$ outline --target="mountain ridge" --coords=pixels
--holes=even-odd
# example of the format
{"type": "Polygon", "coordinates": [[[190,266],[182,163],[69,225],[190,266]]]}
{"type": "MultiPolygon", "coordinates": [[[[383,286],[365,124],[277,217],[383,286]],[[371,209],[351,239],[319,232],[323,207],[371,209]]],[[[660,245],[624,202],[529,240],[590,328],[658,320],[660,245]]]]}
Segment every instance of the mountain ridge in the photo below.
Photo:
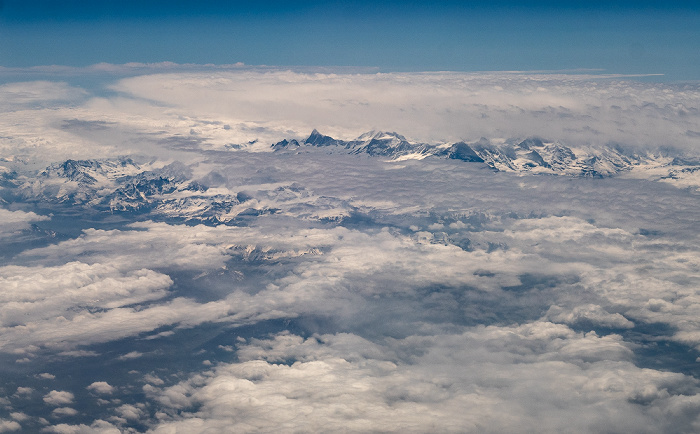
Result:
{"type": "MultiPolygon", "coordinates": [[[[284,212],[326,219],[353,212],[352,207],[337,198],[315,197],[313,207],[307,203],[311,194],[301,186],[284,186],[272,185],[250,193],[244,186],[227,185],[215,170],[196,180],[191,167],[177,161],[164,165],[160,163],[137,163],[129,158],[81,160],[70,159],[51,164],[40,171],[31,173],[3,172],[0,201],[6,203],[5,197],[59,207],[75,207],[109,213],[136,213],[159,219],[173,218],[212,224],[244,222],[253,216],[284,212]]],[[[478,141],[434,144],[415,142],[395,132],[371,131],[347,141],[325,135],[314,129],[306,140],[285,139],[272,145],[272,153],[294,153],[305,159],[307,153],[318,152],[382,159],[389,164],[412,159],[447,159],[480,166],[499,172],[508,172],[520,175],[534,174],[594,178],[618,176],[670,183],[679,188],[700,191],[700,157],[671,151],[645,152],[615,145],[604,147],[569,147],[561,143],[534,137],[518,140],[497,141],[483,138],[478,141]]]]}
{"type": "Polygon", "coordinates": [[[537,137],[528,137],[524,139],[511,139],[504,141],[494,141],[484,138],[474,142],[461,141],[453,143],[432,144],[412,141],[399,133],[374,130],[365,133],[352,140],[335,139],[314,129],[305,140],[286,139],[271,145],[272,152],[298,152],[305,147],[323,148],[329,152],[337,152],[357,155],[364,154],[374,157],[387,157],[391,160],[434,158],[444,158],[485,165],[496,171],[600,178],[619,175],[638,169],[655,172],[673,167],[655,179],[673,179],[686,174],[694,174],[700,166],[700,160],[697,156],[679,155],[681,152],[661,148],[656,152],[635,152],[617,145],[599,147],[589,146],[571,147],[557,141],[550,141],[537,137]]]}

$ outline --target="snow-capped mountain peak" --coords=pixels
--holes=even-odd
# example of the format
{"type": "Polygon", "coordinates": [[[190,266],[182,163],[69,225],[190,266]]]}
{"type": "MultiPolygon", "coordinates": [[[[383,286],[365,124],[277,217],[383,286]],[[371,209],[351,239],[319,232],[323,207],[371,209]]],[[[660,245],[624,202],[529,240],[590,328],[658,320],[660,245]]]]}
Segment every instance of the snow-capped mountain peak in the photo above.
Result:
{"type": "Polygon", "coordinates": [[[335,146],[342,145],[342,141],[337,140],[329,136],[322,135],[318,130],[314,129],[308,138],[304,142],[305,144],[315,146],[335,146]]]}
{"type": "Polygon", "coordinates": [[[354,140],[357,142],[364,142],[372,140],[387,140],[408,141],[405,137],[395,132],[388,132],[377,130],[372,130],[361,135],[354,140]]]}

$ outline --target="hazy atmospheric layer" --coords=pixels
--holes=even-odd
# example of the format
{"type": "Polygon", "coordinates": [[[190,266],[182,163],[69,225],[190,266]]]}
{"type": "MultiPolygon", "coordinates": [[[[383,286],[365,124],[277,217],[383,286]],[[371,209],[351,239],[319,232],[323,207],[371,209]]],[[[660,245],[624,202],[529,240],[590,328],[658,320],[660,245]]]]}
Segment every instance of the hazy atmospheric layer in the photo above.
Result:
{"type": "Polygon", "coordinates": [[[325,74],[239,67],[182,72],[174,65],[159,65],[160,74],[98,77],[106,85],[78,86],[95,73],[0,85],[1,104],[0,313],[0,431],[93,432],[349,431],[414,432],[697,432],[700,428],[700,323],[700,263],[698,182],[661,177],[675,167],[669,157],[651,172],[640,166],[602,179],[495,171],[483,164],[442,158],[402,159],[335,152],[332,147],[305,146],[276,153],[269,147],[283,138],[304,140],[314,127],[335,138],[352,139],[371,129],[396,131],[412,140],[435,144],[486,139],[494,143],[534,136],[575,147],[623,146],[635,151],[680,156],[691,176],[699,152],[698,86],[643,83],[593,75],[465,74],[325,74]]]}

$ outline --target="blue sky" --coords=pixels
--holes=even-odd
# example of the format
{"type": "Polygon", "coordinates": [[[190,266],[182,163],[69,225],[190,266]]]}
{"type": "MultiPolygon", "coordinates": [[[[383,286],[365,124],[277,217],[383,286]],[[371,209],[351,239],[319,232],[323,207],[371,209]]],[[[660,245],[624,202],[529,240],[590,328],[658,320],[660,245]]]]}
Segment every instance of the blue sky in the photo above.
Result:
{"type": "Polygon", "coordinates": [[[53,64],[81,66],[104,62],[114,63],[171,61],[179,63],[226,64],[241,62],[252,65],[315,66],[367,66],[390,70],[452,70],[465,71],[602,69],[609,73],[632,74],[665,74],[663,80],[696,80],[700,77],[700,7],[691,2],[619,1],[556,2],[552,1],[430,2],[324,2],[278,1],[210,2],[178,1],[36,1],[0,0],[0,66],[19,67],[53,64]]]}

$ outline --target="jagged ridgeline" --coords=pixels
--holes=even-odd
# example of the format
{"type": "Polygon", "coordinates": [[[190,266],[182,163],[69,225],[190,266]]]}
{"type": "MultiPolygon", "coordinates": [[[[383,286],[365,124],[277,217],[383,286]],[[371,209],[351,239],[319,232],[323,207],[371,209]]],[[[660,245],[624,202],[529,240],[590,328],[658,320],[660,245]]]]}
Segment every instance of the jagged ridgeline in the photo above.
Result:
{"type": "Polygon", "coordinates": [[[192,172],[186,165],[177,161],[162,167],[155,167],[153,163],[140,164],[128,158],[94,160],[70,160],[52,164],[35,176],[16,176],[11,181],[16,192],[25,201],[58,206],[62,205],[100,212],[148,214],[152,217],[171,218],[208,223],[226,222],[251,213],[258,214],[275,211],[268,209],[251,209],[245,203],[252,197],[243,191],[232,194],[218,192],[205,180],[192,180],[192,172]]]}
{"type": "Polygon", "coordinates": [[[540,138],[514,139],[502,141],[493,141],[483,138],[478,141],[469,143],[463,141],[455,143],[433,144],[414,142],[395,132],[370,131],[353,140],[345,141],[325,135],[314,129],[307,139],[300,141],[293,139],[285,139],[271,146],[275,152],[299,151],[306,147],[324,148],[329,152],[339,152],[351,154],[366,154],[370,156],[387,157],[394,160],[419,159],[430,157],[453,159],[467,162],[484,164],[497,171],[522,172],[589,177],[604,177],[611,176],[637,168],[669,168],[664,175],[672,178],[690,174],[700,169],[700,159],[683,155],[680,151],[667,149],[641,151],[619,146],[595,147],[570,147],[558,142],[551,142],[540,138]]]}
{"type": "MultiPolygon", "coordinates": [[[[356,211],[338,198],[314,198],[313,212],[304,206],[311,194],[304,186],[293,184],[284,186],[262,187],[255,191],[239,191],[237,186],[224,185],[226,181],[214,171],[204,177],[194,179],[191,168],[178,161],[167,164],[155,161],[139,163],[129,157],[97,160],[68,160],[50,165],[37,173],[18,173],[8,169],[1,171],[4,195],[12,194],[21,201],[56,207],[78,207],[86,212],[142,214],[157,220],[173,219],[208,224],[238,224],[260,215],[282,212],[319,220],[340,218],[356,211]]],[[[336,139],[314,130],[305,140],[285,139],[272,145],[272,154],[295,154],[295,158],[314,158],[313,152],[338,154],[338,158],[361,155],[390,162],[407,160],[450,159],[498,171],[600,178],[621,175],[656,181],[667,181],[679,187],[699,188],[700,184],[700,158],[669,149],[647,151],[624,149],[618,146],[600,147],[569,147],[561,143],[534,138],[499,141],[483,139],[473,142],[430,144],[413,142],[398,133],[371,131],[349,141],[336,139]]],[[[235,151],[218,151],[230,156],[232,152],[247,152],[243,149],[235,151]]]]}

